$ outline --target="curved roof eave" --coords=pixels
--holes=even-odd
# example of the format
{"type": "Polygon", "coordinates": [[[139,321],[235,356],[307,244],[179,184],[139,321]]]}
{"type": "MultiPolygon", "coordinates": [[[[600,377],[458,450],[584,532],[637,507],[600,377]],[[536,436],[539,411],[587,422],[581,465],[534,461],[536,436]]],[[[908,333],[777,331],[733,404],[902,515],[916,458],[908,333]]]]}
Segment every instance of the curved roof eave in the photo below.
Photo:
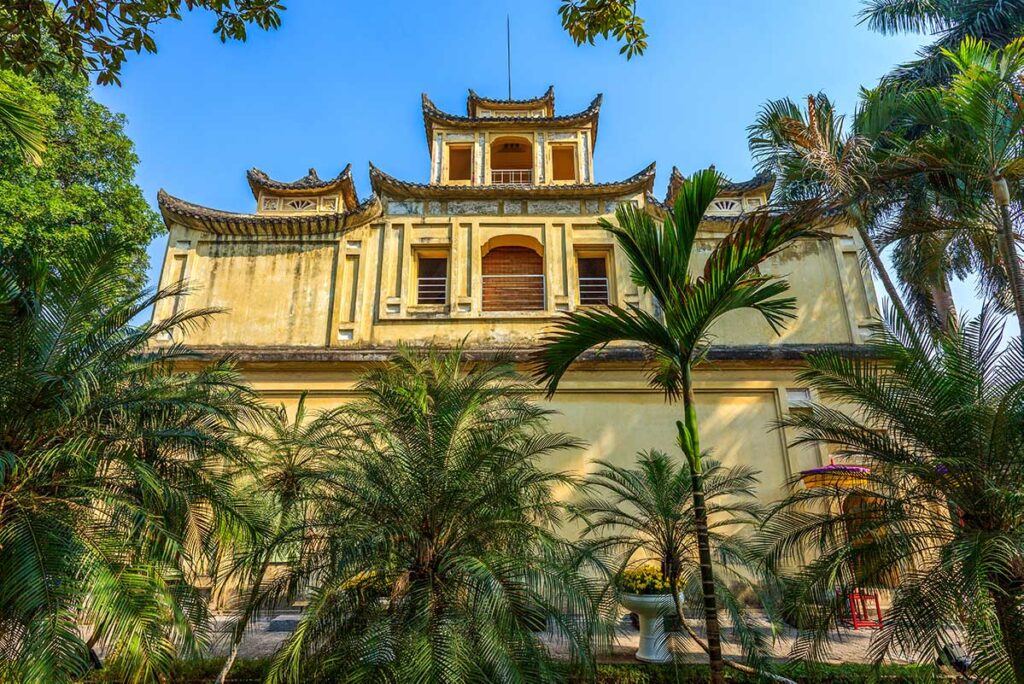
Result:
{"type": "Polygon", "coordinates": [[[596,144],[599,114],[603,98],[603,94],[598,94],[584,110],[571,114],[545,117],[512,116],[476,117],[452,114],[439,109],[424,92],[421,97],[425,131],[429,149],[433,124],[438,123],[453,127],[464,128],[496,127],[500,128],[509,127],[555,128],[572,126],[574,124],[592,124],[591,132],[592,144],[596,144]]]}
{"type": "Polygon", "coordinates": [[[493,185],[444,185],[420,183],[402,180],[390,175],[375,166],[370,162],[370,180],[374,193],[379,196],[386,194],[395,197],[405,197],[415,199],[484,199],[488,198],[505,199],[548,198],[555,197],[613,197],[640,191],[648,193],[652,190],[656,172],[656,164],[652,163],[631,177],[618,181],[590,184],[533,185],[529,186],[507,184],[493,185]]]}
{"type": "Polygon", "coordinates": [[[548,110],[550,116],[554,116],[555,106],[554,86],[552,84],[543,95],[534,98],[520,99],[503,99],[489,98],[478,95],[473,89],[469,89],[467,100],[467,116],[474,117],[479,106],[536,108],[543,106],[548,110]]]}
{"type": "Polygon", "coordinates": [[[280,181],[270,178],[268,174],[255,167],[247,171],[247,180],[254,197],[258,199],[260,190],[265,190],[284,195],[306,195],[321,194],[336,189],[340,190],[345,200],[346,207],[351,208],[359,204],[354,182],[351,172],[351,164],[347,164],[336,177],[326,180],[320,179],[314,167],[310,169],[306,176],[291,182],[280,181]]]}
{"type": "Polygon", "coordinates": [[[348,230],[364,224],[381,215],[381,204],[377,196],[373,195],[345,212],[297,214],[252,214],[223,211],[192,203],[173,196],[162,189],[158,193],[158,205],[166,224],[176,223],[204,232],[223,235],[281,234],[290,236],[323,234],[348,230]]]}

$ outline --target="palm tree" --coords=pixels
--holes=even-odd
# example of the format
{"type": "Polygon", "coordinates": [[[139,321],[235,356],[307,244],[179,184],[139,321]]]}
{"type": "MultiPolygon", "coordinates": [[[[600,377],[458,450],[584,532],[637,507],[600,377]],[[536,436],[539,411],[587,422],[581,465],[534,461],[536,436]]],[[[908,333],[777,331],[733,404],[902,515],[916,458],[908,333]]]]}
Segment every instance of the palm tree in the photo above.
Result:
{"type": "Polygon", "coordinates": [[[262,505],[266,532],[252,537],[245,537],[229,571],[219,584],[227,590],[239,593],[238,614],[232,629],[228,655],[216,680],[217,684],[225,682],[237,656],[239,647],[251,620],[261,612],[271,610],[283,600],[294,596],[296,588],[270,572],[272,564],[283,562],[301,564],[303,555],[310,545],[306,543],[310,530],[322,514],[322,502],[329,499],[335,467],[328,457],[336,421],[331,410],[308,418],[305,392],[300,397],[291,420],[283,404],[269,413],[267,420],[246,436],[244,448],[251,454],[252,461],[241,475],[247,480],[242,496],[262,505]]]}
{"type": "Polygon", "coordinates": [[[777,195],[781,204],[815,198],[820,200],[823,213],[843,213],[858,232],[873,270],[896,311],[909,322],[910,316],[870,231],[878,217],[877,207],[881,182],[898,174],[881,163],[876,149],[880,141],[875,137],[887,124],[879,122],[886,103],[879,100],[859,112],[852,132],[846,133],[844,116],[836,113],[833,104],[825,94],[808,96],[805,111],[788,98],[768,102],[763,105],[754,124],[748,127],[749,146],[759,172],[772,173],[778,180],[777,195]]]}
{"type": "Polygon", "coordinates": [[[508,358],[471,364],[459,350],[399,351],[392,360],[368,372],[357,388],[363,398],[342,408],[336,454],[340,470],[314,534],[316,547],[290,574],[309,583],[308,605],[294,633],[275,656],[269,681],[307,681],[318,676],[351,681],[493,682],[560,681],[564,675],[550,657],[538,634],[548,624],[581,663],[591,663],[595,590],[573,566],[569,547],[555,531],[565,512],[552,490],[573,485],[572,478],[540,468],[539,460],[550,453],[579,446],[574,439],[544,429],[549,411],[528,401],[529,386],[515,372],[508,358]]]}
{"type": "Polygon", "coordinates": [[[993,50],[979,40],[967,38],[953,51],[942,52],[954,73],[948,86],[913,91],[906,96],[906,106],[916,125],[925,128],[924,134],[912,140],[900,154],[914,160],[930,173],[948,175],[950,185],[970,188],[985,187],[988,195],[978,201],[961,203],[961,210],[971,220],[984,215],[988,224],[997,226],[998,240],[1018,323],[1024,331],[1024,285],[1011,206],[1020,204],[1020,183],[1024,174],[1024,86],[1020,74],[1024,69],[1024,39],[1013,40],[1003,50],[993,50]]]}
{"type": "MultiPolygon", "coordinates": [[[[666,453],[654,450],[640,454],[635,468],[624,468],[600,460],[595,464],[600,468],[583,482],[588,495],[573,507],[574,514],[583,521],[581,548],[613,580],[625,570],[654,558],[659,560],[663,576],[668,578],[677,616],[685,615],[679,596],[681,589],[691,611],[703,616],[700,568],[692,491],[693,481],[688,467],[678,467],[666,453]]],[[[729,614],[747,663],[755,664],[755,669],[726,661],[744,672],[764,672],[770,652],[764,634],[753,626],[737,593],[744,591],[762,597],[762,604],[769,608],[772,600],[761,589],[771,585],[752,582],[758,574],[754,554],[747,546],[743,533],[759,523],[761,508],[756,499],[757,472],[745,467],[726,468],[712,459],[704,459],[704,491],[708,517],[708,536],[714,557],[719,559],[715,580],[718,600],[729,614]]],[[[707,644],[681,619],[681,624],[692,639],[707,651],[707,644]]]]}
{"type": "Polygon", "coordinates": [[[256,414],[255,400],[229,362],[215,362],[196,372],[175,371],[175,364],[196,358],[178,345],[154,346],[153,342],[202,321],[210,311],[182,312],[158,324],[135,326],[131,321],[158,301],[181,294],[180,286],[147,295],[133,290],[124,268],[134,248],[115,237],[99,236],[72,260],[48,263],[30,252],[0,249],[0,678],[28,682],[77,682],[96,661],[92,646],[102,646],[132,681],[148,681],[169,669],[172,658],[197,652],[205,637],[206,605],[196,585],[216,552],[220,534],[249,528],[245,503],[235,498],[228,463],[242,456],[235,445],[233,423],[256,414]]]}
{"type": "Polygon", "coordinates": [[[918,54],[918,59],[895,69],[890,75],[890,79],[933,86],[948,82],[952,74],[949,63],[942,59],[943,50],[955,50],[964,38],[972,37],[982,40],[998,48],[1003,47],[1024,33],[1024,0],[931,0],[924,2],[917,0],[867,0],[859,16],[869,27],[884,34],[893,34],[905,32],[926,33],[939,37],[932,43],[924,47],[918,54]]]}
{"type": "Polygon", "coordinates": [[[30,110],[14,99],[4,86],[0,78],[0,127],[8,132],[24,155],[27,162],[37,166],[42,163],[42,155],[46,148],[45,125],[43,118],[36,112],[30,110]]]}
{"type": "Polygon", "coordinates": [[[712,562],[704,487],[704,469],[697,418],[692,372],[706,348],[713,324],[729,312],[748,308],[760,313],[775,331],[794,315],[795,299],[781,296],[788,290],[788,282],[757,272],[758,265],[797,239],[816,237],[807,214],[796,212],[778,216],[762,211],[739,220],[732,233],[721,240],[707,260],[702,274],[691,273],[691,261],[702,217],[718,193],[720,179],[713,169],[707,169],[682,182],[675,204],[660,227],[646,211],[628,205],[616,211],[617,226],[603,219],[601,225],[612,234],[630,262],[632,281],[653,295],[663,312],[659,318],[635,306],[580,310],[564,315],[543,338],[543,345],[534,356],[537,377],[551,397],[571,364],[589,349],[615,342],[635,342],[645,347],[654,362],[650,381],[671,399],[683,398],[683,421],[677,421],[679,441],[690,471],[708,648],[714,683],[724,681],[714,568],[712,562]]]}
{"type": "Polygon", "coordinates": [[[764,525],[768,562],[774,566],[815,558],[792,576],[785,601],[805,631],[793,656],[823,657],[828,652],[828,629],[841,621],[844,591],[856,587],[891,588],[892,603],[882,628],[874,635],[870,652],[876,663],[899,652],[931,660],[962,633],[985,681],[1024,681],[1024,425],[1024,352],[1019,337],[1002,346],[1002,325],[987,307],[980,317],[934,336],[912,335],[895,316],[870,340],[867,356],[855,359],[832,353],[814,354],[801,378],[827,403],[790,416],[784,424],[798,431],[797,443],[826,445],[843,463],[867,469],[855,476],[838,476],[823,486],[800,489],[774,507],[764,525]]]}

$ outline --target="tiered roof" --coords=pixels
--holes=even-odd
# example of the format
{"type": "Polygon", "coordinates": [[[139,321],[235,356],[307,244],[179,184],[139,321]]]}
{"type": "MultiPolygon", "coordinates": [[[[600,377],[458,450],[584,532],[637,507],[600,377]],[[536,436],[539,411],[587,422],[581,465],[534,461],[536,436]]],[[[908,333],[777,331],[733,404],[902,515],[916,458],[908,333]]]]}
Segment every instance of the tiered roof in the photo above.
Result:
{"type": "MultiPolygon", "coordinates": [[[[685,176],[673,166],[666,196],[661,202],[653,194],[656,167],[653,163],[627,179],[600,183],[450,185],[407,181],[392,176],[370,163],[369,168],[373,195],[360,203],[349,164],[334,179],[321,179],[313,167],[306,175],[293,181],[278,181],[255,167],[246,172],[253,197],[270,196],[289,198],[341,195],[343,205],[336,211],[270,211],[254,214],[221,211],[182,200],[161,190],[157,197],[164,220],[211,233],[233,235],[274,233],[290,235],[331,233],[346,230],[371,221],[382,214],[381,197],[400,199],[613,199],[642,193],[656,210],[665,210],[672,205],[685,176]]],[[[589,126],[595,141],[602,96],[598,95],[583,112],[556,116],[554,88],[550,87],[539,97],[518,100],[487,98],[469,90],[466,116],[442,112],[424,93],[422,101],[425,128],[429,142],[435,126],[468,130],[491,129],[545,129],[589,126]],[[478,116],[484,108],[489,112],[486,116],[478,116]]],[[[770,195],[775,179],[769,174],[760,174],[746,181],[736,182],[722,179],[720,194],[727,197],[762,191],[770,195]]],[[[739,215],[707,215],[706,220],[732,222],[740,219],[739,215]]]]}
{"type": "Polygon", "coordinates": [[[422,96],[422,106],[425,130],[429,147],[434,127],[439,124],[449,128],[475,130],[483,126],[493,129],[522,129],[525,125],[535,130],[570,127],[590,124],[592,144],[596,142],[599,115],[603,96],[599,93],[586,109],[576,113],[565,115],[554,115],[554,92],[550,87],[548,92],[541,97],[528,100],[497,100],[480,97],[471,90],[467,103],[467,116],[453,114],[445,112],[436,106],[424,92],[422,96]],[[544,107],[549,115],[541,117],[516,115],[480,117],[476,115],[481,106],[519,110],[544,107]]]}

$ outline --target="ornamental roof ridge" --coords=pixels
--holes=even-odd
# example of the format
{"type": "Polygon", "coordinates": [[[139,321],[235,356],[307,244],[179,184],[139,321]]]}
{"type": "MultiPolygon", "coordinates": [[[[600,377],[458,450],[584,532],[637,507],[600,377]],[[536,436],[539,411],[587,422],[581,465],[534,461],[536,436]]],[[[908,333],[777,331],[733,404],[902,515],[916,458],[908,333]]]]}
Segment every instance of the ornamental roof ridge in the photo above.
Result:
{"type": "Polygon", "coordinates": [[[294,235],[311,235],[342,231],[362,225],[379,216],[381,212],[381,203],[375,194],[342,212],[295,214],[254,214],[224,211],[189,202],[169,194],[163,189],[159,189],[157,198],[160,210],[166,224],[179,223],[200,231],[218,234],[239,235],[264,233],[294,235]]]}
{"type": "Polygon", "coordinates": [[[302,195],[321,194],[336,189],[341,189],[347,208],[358,206],[359,202],[351,172],[351,164],[347,164],[339,174],[330,180],[322,180],[318,175],[315,168],[310,168],[306,176],[290,182],[280,181],[271,178],[263,171],[255,167],[247,171],[247,179],[254,197],[258,199],[261,190],[267,190],[277,193],[289,195],[302,195]]]}
{"type": "Polygon", "coordinates": [[[638,191],[651,192],[656,174],[656,161],[652,163],[637,173],[625,179],[617,181],[587,184],[529,185],[511,184],[469,185],[445,185],[404,181],[388,174],[369,162],[369,172],[371,185],[375,194],[381,196],[388,194],[420,199],[435,198],[493,198],[502,199],[560,197],[615,196],[638,191]]]}
{"type": "Polygon", "coordinates": [[[478,117],[454,114],[441,110],[424,91],[421,96],[425,131],[429,148],[433,124],[438,123],[460,128],[477,128],[483,125],[501,128],[513,126],[518,127],[525,125],[540,128],[560,127],[577,123],[592,123],[592,144],[596,142],[600,109],[604,96],[599,92],[585,109],[575,113],[563,115],[554,115],[546,117],[516,116],[502,116],[478,117]]]}
{"type": "MultiPolygon", "coordinates": [[[[733,182],[720,173],[719,189],[721,194],[734,194],[763,189],[770,194],[775,182],[775,177],[769,173],[760,173],[747,180],[733,182]]],[[[685,177],[677,167],[673,165],[665,198],[661,204],[671,206],[685,177]]],[[[715,170],[715,166],[711,164],[710,169],[715,170]]]]}
{"type": "Polygon", "coordinates": [[[472,89],[468,89],[467,106],[467,115],[475,118],[477,109],[481,106],[510,106],[532,108],[543,106],[548,110],[549,116],[554,116],[555,106],[554,86],[550,85],[543,95],[534,98],[518,99],[500,99],[481,96],[472,89]]]}

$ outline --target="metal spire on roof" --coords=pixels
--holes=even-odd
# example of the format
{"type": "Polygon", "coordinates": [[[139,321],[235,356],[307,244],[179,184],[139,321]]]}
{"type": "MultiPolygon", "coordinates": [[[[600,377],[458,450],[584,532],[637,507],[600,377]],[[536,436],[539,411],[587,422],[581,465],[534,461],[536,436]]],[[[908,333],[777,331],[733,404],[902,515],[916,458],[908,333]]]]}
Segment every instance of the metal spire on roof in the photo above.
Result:
{"type": "Polygon", "coordinates": [[[507,63],[508,85],[508,98],[511,102],[512,98],[511,71],[511,58],[510,35],[510,16],[508,13],[506,17],[507,41],[507,63]]]}

